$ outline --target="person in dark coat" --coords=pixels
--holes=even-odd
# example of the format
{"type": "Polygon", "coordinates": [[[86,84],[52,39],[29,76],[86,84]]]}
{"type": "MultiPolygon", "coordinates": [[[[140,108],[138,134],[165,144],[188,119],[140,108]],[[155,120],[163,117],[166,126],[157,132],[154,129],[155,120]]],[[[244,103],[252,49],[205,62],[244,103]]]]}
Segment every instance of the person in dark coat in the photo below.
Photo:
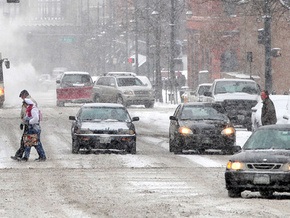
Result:
{"type": "Polygon", "coordinates": [[[275,107],[272,101],[269,97],[269,94],[267,90],[265,90],[261,92],[261,98],[263,102],[262,110],[261,115],[261,122],[263,126],[266,125],[276,124],[277,120],[276,114],[275,107]]]}

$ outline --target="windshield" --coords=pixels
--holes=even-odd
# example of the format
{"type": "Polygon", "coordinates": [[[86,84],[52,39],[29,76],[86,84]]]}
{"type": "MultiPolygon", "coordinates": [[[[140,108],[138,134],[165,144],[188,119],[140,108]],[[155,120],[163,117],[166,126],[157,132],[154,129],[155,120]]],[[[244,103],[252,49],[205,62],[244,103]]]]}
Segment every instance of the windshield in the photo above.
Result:
{"type": "Polygon", "coordinates": [[[252,135],[247,141],[243,147],[243,149],[248,150],[254,150],[275,149],[290,149],[290,130],[269,129],[264,129],[262,130],[258,130],[252,134],[252,135]]]}
{"type": "Polygon", "coordinates": [[[100,107],[84,107],[86,108],[82,108],[81,113],[80,111],[79,118],[83,121],[95,121],[110,120],[114,120],[124,122],[129,122],[130,120],[130,118],[127,112],[124,108],[120,108],[100,107]]]}
{"type": "Polygon", "coordinates": [[[122,86],[144,86],[144,85],[140,79],[133,77],[130,77],[126,78],[119,78],[117,79],[117,83],[119,87],[122,86]]]}
{"type": "Polygon", "coordinates": [[[78,84],[76,83],[83,84],[91,83],[91,79],[89,75],[77,74],[66,74],[68,75],[64,75],[64,77],[62,79],[62,83],[73,84],[78,84]]]}
{"type": "Polygon", "coordinates": [[[215,92],[215,94],[231,93],[240,92],[251,94],[258,94],[258,89],[255,83],[254,82],[244,81],[220,81],[216,83],[215,92]]]}
{"type": "Polygon", "coordinates": [[[188,106],[186,107],[184,107],[181,113],[181,119],[184,120],[224,120],[226,117],[227,116],[217,111],[215,108],[207,106],[191,106],[193,107],[188,106]]]}

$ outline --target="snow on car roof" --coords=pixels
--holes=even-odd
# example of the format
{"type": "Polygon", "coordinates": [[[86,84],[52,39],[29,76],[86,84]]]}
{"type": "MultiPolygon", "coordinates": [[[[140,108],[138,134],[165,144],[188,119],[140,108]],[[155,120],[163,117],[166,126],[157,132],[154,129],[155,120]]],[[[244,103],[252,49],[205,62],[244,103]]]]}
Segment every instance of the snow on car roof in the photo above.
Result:
{"type": "Polygon", "coordinates": [[[124,108],[125,107],[121,104],[113,103],[85,103],[87,104],[83,104],[82,107],[120,107],[124,108]]]}
{"type": "Polygon", "coordinates": [[[88,72],[78,71],[67,71],[63,73],[66,74],[85,74],[83,75],[87,74],[89,75],[89,73],[88,72]]]}

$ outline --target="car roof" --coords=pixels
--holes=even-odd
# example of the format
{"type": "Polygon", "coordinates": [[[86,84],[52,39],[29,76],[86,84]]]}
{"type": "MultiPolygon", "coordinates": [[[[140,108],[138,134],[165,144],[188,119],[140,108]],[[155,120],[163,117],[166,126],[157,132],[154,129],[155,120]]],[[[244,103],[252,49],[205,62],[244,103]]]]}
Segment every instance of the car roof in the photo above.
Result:
{"type": "Polygon", "coordinates": [[[112,103],[86,103],[81,106],[83,107],[112,107],[121,108],[119,107],[125,108],[122,104],[112,103]]]}
{"type": "Polygon", "coordinates": [[[234,79],[228,78],[224,78],[222,79],[215,79],[215,81],[246,81],[256,83],[254,80],[250,79],[234,79]]]}
{"type": "Polygon", "coordinates": [[[132,72],[109,72],[105,75],[108,76],[119,76],[117,77],[122,76],[136,76],[136,74],[132,72]]]}
{"type": "Polygon", "coordinates": [[[211,86],[213,84],[211,83],[203,83],[201,84],[197,85],[199,86],[211,86]]]}
{"type": "Polygon", "coordinates": [[[216,103],[206,102],[187,102],[189,103],[184,103],[181,105],[186,106],[200,106],[204,105],[205,106],[220,105],[221,104],[216,103]]]}
{"type": "Polygon", "coordinates": [[[274,129],[278,130],[276,129],[281,130],[290,130],[290,124],[275,124],[271,125],[268,125],[262,126],[257,129],[257,131],[260,130],[274,129]]]}
{"type": "Polygon", "coordinates": [[[80,74],[89,75],[89,73],[88,72],[78,71],[67,71],[63,73],[66,74],[80,74]]]}

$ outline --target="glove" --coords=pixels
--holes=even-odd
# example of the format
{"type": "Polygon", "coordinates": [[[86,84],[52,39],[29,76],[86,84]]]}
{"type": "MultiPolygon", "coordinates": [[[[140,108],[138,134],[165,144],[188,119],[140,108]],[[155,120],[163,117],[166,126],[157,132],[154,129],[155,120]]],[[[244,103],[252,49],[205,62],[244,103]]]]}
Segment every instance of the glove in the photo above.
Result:
{"type": "Polygon", "coordinates": [[[23,130],[24,126],[23,124],[20,124],[20,130],[23,130]]]}

